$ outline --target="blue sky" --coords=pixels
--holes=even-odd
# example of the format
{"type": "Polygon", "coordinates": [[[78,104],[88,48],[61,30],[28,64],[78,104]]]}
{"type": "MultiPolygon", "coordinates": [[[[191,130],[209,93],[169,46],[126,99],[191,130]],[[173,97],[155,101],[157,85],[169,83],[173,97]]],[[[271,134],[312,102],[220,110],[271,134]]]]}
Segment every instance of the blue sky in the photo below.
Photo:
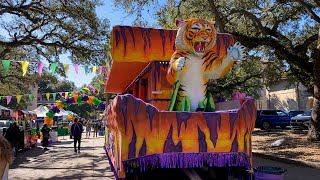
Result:
{"type": "MultiPolygon", "coordinates": [[[[104,0],[104,5],[97,8],[96,11],[99,18],[106,18],[110,20],[111,26],[112,27],[116,25],[131,25],[133,21],[136,18],[133,15],[129,16],[121,9],[120,8],[116,8],[113,3],[113,0],[104,0]]],[[[79,74],[76,74],[74,68],[70,66],[69,71],[67,78],[67,80],[72,81],[74,82],[77,87],[80,87],[85,84],[89,84],[94,76],[95,75],[91,74],[85,75],[84,70],[84,68],[79,67],[79,74]]],[[[155,23],[155,21],[152,16],[152,11],[148,11],[150,12],[145,12],[143,13],[145,20],[146,20],[151,24],[155,23]]],[[[61,57],[61,62],[71,64],[71,62],[66,54],[59,57],[61,57]]]]}

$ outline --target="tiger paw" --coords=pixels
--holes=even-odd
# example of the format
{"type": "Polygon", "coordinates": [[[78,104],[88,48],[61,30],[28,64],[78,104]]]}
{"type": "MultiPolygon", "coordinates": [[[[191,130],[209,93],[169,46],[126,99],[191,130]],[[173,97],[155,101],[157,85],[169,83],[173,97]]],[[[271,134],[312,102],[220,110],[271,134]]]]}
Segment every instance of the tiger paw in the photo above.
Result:
{"type": "Polygon", "coordinates": [[[173,66],[176,71],[181,71],[185,64],[186,60],[186,58],[185,57],[181,57],[179,58],[174,62],[174,66],[173,66]]]}
{"type": "Polygon", "coordinates": [[[232,47],[231,45],[228,49],[227,47],[227,58],[233,61],[242,60],[245,58],[245,47],[238,42],[236,42],[232,47]]]}

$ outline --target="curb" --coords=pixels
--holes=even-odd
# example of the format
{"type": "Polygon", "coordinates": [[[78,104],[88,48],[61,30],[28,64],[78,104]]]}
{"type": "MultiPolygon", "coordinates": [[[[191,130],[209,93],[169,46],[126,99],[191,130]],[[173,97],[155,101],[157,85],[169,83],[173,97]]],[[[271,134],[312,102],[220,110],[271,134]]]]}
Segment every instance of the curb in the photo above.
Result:
{"type": "Polygon", "coordinates": [[[288,158],[277,157],[277,156],[272,155],[268,155],[261,153],[256,152],[252,152],[252,155],[260,158],[272,160],[288,164],[297,165],[299,166],[312,168],[316,169],[320,169],[320,163],[312,162],[308,161],[296,160],[288,158]]]}

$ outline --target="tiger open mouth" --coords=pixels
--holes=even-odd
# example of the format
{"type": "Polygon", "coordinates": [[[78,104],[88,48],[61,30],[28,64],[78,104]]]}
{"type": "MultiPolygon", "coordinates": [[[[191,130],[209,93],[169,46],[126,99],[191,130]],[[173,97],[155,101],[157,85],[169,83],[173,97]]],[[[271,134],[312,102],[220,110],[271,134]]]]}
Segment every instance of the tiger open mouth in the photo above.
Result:
{"type": "Polygon", "coordinates": [[[194,43],[194,48],[197,53],[204,53],[206,45],[206,42],[204,41],[198,41],[194,43]]]}

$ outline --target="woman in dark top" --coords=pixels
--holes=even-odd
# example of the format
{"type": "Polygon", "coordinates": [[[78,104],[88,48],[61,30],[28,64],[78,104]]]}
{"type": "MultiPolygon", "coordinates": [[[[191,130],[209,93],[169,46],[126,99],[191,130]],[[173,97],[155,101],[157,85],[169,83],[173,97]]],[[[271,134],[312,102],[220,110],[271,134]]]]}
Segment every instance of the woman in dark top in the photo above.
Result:
{"type": "Polygon", "coordinates": [[[48,141],[50,137],[50,133],[49,135],[50,130],[47,126],[47,124],[44,124],[41,131],[43,136],[43,140],[42,142],[44,149],[44,150],[48,150],[47,145],[48,147],[48,141]]]}

